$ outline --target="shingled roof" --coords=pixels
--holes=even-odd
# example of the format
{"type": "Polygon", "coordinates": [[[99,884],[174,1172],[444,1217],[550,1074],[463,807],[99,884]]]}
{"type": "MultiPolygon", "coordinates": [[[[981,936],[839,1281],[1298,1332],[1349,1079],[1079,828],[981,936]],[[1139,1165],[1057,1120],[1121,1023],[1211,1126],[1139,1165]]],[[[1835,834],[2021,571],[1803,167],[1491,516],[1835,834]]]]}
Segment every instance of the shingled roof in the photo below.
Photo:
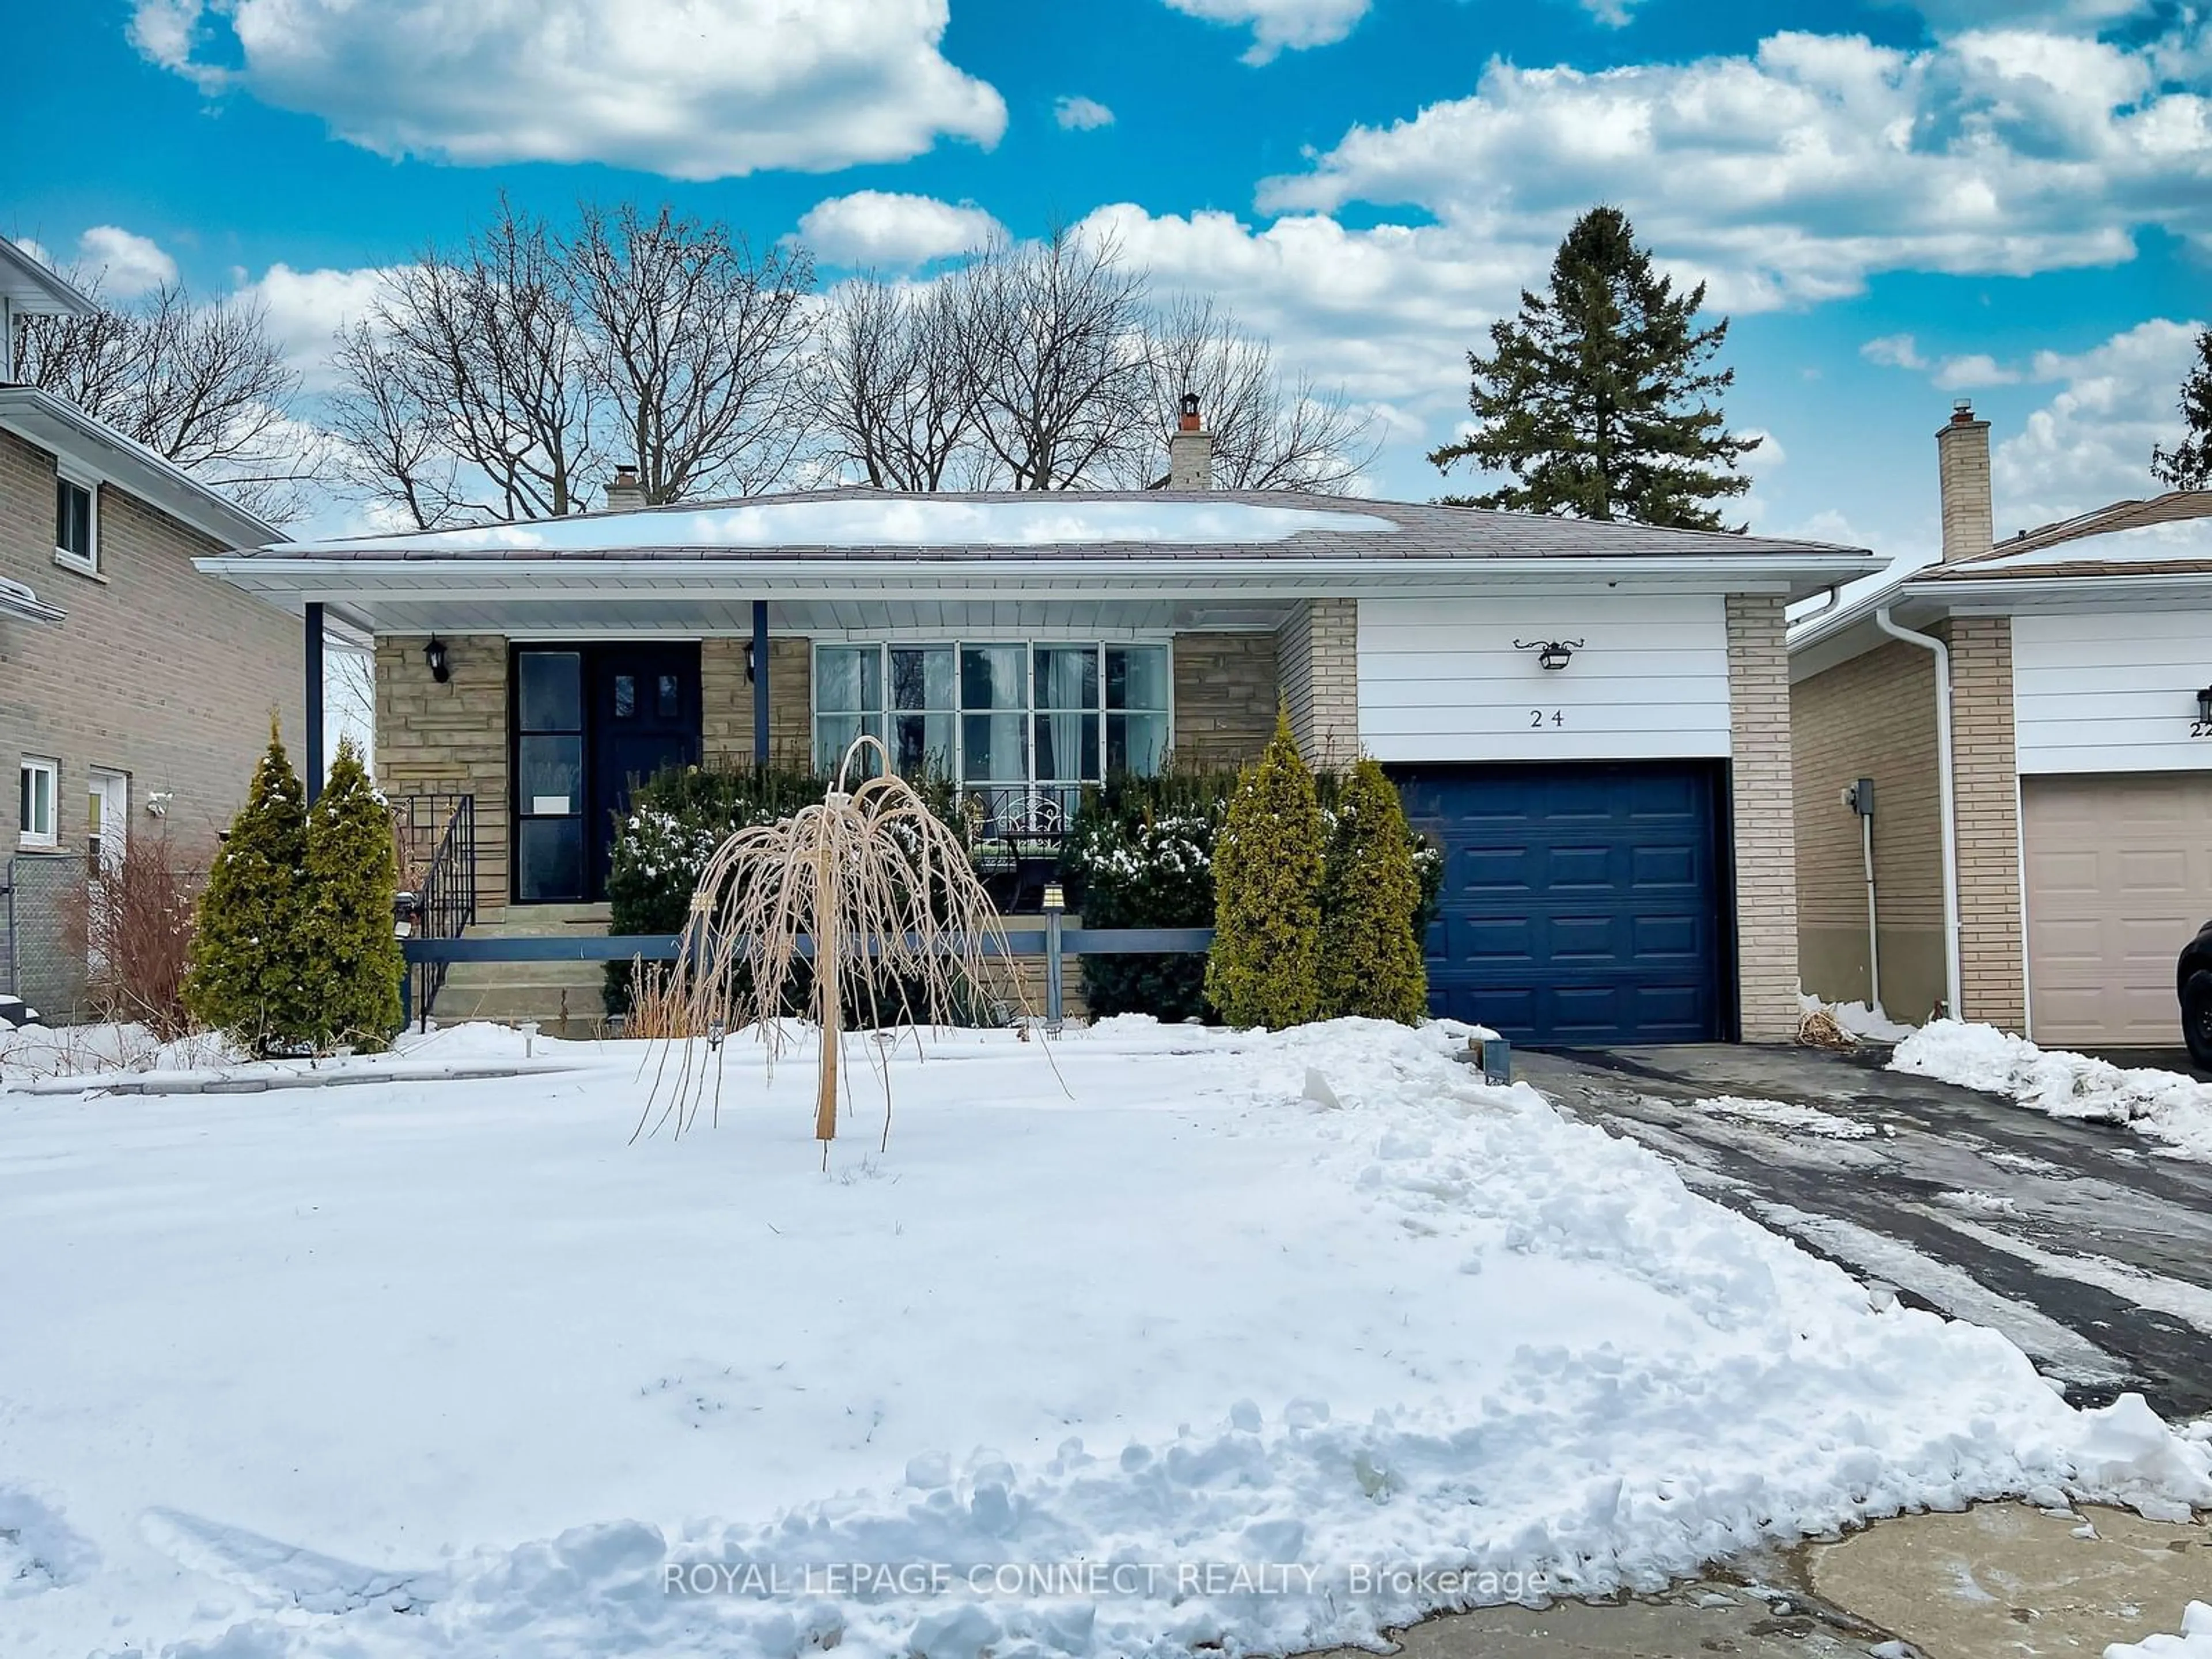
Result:
{"type": "Polygon", "coordinates": [[[2072,575],[2160,575],[2212,574],[2212,536],[2198,538],[2202,546],[2176,546],[2165,556],[2161,541],[2147,539],[2126,545],[2108,541],[2099,546],[2096,538],[2212,519],[2212,491],[2173,491],[2151,499],[2124,501],[2022,533],[1996,544],[1988,553],[1915,572],[1915,586],[2009,579],[2046,579],[2072,575]],[[2060,548],[2075,549],[2070,556],[2054,552],[2060,548]]]}
{"type": "Polygon", "coordinates": [[[325,561],[708,561],[787,560],[935,562],[1154,559],[1408,560],[1743,557],[1863,554],[1863,550],[1818,543],[1290,492],[1122,490],[915,494],[845,487],[451,530],[268,545],[238,556],[325,561]],[[1034,522],[1018,538],[960,533],[962,523],[1021,517],[1034,522]],[[865,523],[881,508],[883,534],[810,532],[807,520],[865,523]],[[1175,533],[1225,507],[1255,531],[1241,534],[1225,513],[1206,534],[1175,533]],[[978,511],[1001,506],[1036,510],[1024,516],[978,511]],[[950,521],[938,535],[926,521],[939,514],[950,521]]]}

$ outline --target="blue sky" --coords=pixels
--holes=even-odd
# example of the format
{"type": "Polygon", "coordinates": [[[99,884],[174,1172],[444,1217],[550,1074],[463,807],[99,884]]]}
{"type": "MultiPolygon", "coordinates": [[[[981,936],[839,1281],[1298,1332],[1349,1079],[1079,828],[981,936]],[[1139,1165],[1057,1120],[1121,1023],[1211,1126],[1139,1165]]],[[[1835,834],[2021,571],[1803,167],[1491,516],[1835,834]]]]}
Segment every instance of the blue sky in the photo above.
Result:
{"type": "Polygon", "coordinates": [[[500,192],[556,215],[580,197],[671,201],[769,240],[804,231],[825,267],[926,268],[994,223],[1018,236],[1095,216],[1170,289],[1211,289],[1274,340],[1280,360],[1374,405],[1389,437],[1370,478],[1376,494],[1425,497],[1443,485],[1419,455],[1452,434],[1464,399],[1463,354],[1592,200],[1619,201],[1658,255],[1734,318],[1732,422],[1771,434],[1747,511],[1757,527],[1917,551],[1934,536],[1932,434],[1960,395],[1995,422],[2001,531],[2149,489],[2148,450],[2166,431],[2192,325],[2212,309],[2212,27],[2170,0],[1936,0],[1762,7],[1666,0],[830,0],[796,9],[750,0],[82,0],[13,20],[16,61],[45,67],[10,86],[0,230],[106,267],[118,293],[173,270],[210,295],[252,290],[312,378],[331,330],[423,240],[461,235],[500,192]],[[1090,125],[1062,119],[1067,100],[1089,100],[1090,125]]]}

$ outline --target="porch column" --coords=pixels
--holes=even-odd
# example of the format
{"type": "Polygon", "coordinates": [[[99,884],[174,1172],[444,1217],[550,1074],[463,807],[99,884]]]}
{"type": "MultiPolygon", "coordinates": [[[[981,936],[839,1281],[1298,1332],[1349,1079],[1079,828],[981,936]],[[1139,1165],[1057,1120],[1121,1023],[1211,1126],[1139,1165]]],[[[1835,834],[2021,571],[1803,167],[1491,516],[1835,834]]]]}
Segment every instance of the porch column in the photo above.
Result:
{"type": "Polygon", "coordinates": [[[752,635],[750,651],[753,685],[754,760],[757,767],[766,768],[769,759],[770,737],[769,608],[766,600],[755,600],[752,605],[752,635]]]}
{"type": "Polygon", "coordinates": [[[305,730],[304,777],[307,801],[312,805],[322,793],[325,774],[324,604],[310,601],[304,605],[304,687],[305,730]]]}

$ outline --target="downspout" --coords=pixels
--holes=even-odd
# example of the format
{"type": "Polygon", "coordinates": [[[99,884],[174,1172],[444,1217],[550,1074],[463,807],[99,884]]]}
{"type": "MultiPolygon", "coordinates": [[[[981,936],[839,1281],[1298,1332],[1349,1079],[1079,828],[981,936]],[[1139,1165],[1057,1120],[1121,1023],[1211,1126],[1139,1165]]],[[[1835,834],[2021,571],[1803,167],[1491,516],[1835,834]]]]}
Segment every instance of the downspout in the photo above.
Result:
{"type": "Polygon", "coordinates": [[[1873,814],[1861,811],[1864,877],[1868,914],[1868,939],[1869,959],[1870,1012],[1880,1013],[1882,1010],[1878,936],[1878,905],[1872,835],[1873,814]]]}
{"type": "Polygon", "coordinates": [[[1897,641],[1930,651],[1935,658],[1940,830],[1943,890],[1948,1018],[1962,1020],[1960,935],[1954,774],[1953,717],[1949,652],[1942,640],[1905,628],[1893,620],[1889,605],[1877,608],[1872,617],[1880,632],[1897,641]]]}

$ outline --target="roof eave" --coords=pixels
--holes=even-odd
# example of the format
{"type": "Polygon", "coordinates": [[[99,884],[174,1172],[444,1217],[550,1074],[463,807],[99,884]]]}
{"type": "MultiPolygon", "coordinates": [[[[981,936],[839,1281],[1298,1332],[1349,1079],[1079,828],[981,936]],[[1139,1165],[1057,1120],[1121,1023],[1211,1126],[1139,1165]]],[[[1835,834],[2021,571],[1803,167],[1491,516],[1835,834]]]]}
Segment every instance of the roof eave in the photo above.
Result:
{"type": "Polygon", "coordinates": [[[129,489],[131,493],[220,543],[233,548],[264,545],[282,538],[278,528],[222,497],[172,462],[54,395],[33,386],[0,386],[0,426],[40,447],[62,453],[129,489]]]}

